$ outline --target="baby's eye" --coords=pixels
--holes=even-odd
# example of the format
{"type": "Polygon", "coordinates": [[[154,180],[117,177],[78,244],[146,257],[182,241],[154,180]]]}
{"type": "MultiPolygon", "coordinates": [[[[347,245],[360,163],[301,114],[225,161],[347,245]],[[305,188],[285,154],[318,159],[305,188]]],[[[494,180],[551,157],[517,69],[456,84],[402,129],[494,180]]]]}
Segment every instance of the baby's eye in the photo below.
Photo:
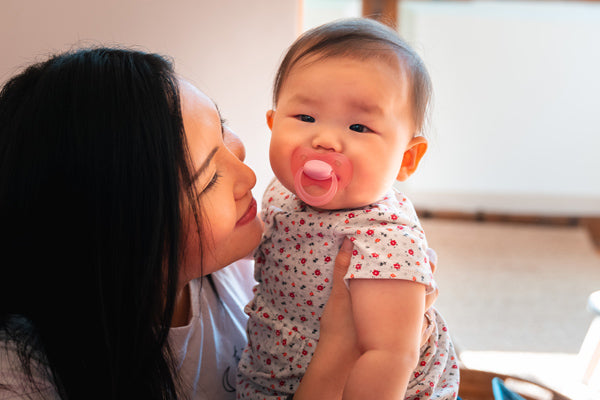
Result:
{"type": "Polygon", "coordinates": [[[315,118],[311,116],[303,114],[299,114],[299,115],[294,116],[301,121],[310,123],[314,123],[315,122],[315,118]]]}
{"type": "Polygon", "coordinates": [[[373,132],[372,130],[364,125],[360,124],[354,124],[349,127],[350,130],[355,131],[361,133],[366,133],[373,132]]]}

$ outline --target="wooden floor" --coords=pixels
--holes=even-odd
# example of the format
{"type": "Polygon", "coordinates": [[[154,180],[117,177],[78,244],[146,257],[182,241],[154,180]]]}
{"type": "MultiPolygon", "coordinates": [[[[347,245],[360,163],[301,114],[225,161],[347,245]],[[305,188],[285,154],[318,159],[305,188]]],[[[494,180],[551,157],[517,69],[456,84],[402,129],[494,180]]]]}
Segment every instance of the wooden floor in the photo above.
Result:
{"type": "MultiPolygon", "coordinates": [[[[506,374],[516,374],[526,379],[539,381],[556,390],[574,387],[573,364],[593,316],[586,308],[588,296],[600,288],[600,252],[593,241],[590,226],[596,226],[583,219],[530,219],[501,216],[482,215],[459,218],[455,215],[435,215],[434,219],[421,212],[421,219],[429,244],[438,254],[438,266],[435,275],[440,288],[440,296],[436,305],[449,324],[450,331],[459,353],[473,366],[506,374]]],[[[600,394],[580,399],[600,399],[600,394]]]]}

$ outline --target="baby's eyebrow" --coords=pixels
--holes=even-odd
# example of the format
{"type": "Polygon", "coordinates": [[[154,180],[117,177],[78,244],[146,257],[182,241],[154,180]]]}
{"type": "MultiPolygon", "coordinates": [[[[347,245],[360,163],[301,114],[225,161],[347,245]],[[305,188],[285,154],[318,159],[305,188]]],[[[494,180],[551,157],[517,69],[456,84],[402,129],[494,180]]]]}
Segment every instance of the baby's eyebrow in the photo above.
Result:
{"type": "Polygon", "coordinates": [[[194,174],[191,179],[191,183],[192,183],[207,169],[215,155],[218,150],[218,146],[215,146],[217,147],[213,148],[207,157],[202,164],[194,174]]]}
{"type": "Polygon", "coordinates": [[[357,110],[368,114],[381,115],[383,114],[383,110],[380,106],[376,104],[372,104],[362,101],[351,101],[350,104],[351,107],[357,110]]]}
{"type": "Polygon", "coordinates": [[[290,102],[294,102],[302,104],[311,105],[319,103],[310,97],[302,94],[295,94],[290,98],[290,102]]]}

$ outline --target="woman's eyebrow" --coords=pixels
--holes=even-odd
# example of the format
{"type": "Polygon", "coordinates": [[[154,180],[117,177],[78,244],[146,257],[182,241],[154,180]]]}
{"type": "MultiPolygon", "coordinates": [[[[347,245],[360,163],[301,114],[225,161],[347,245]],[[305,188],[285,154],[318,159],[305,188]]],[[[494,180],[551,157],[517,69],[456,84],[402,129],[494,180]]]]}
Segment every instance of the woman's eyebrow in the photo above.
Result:
{"type": "Polygon", "coordinates": [[[222,137],[223,135],[224,137],[224,125],[226,122],[227,121],[223,118],[219,108],[217,104],[213,101],[213,103],[215,107],[220,120],[222,137]]]}
{"type": "Polygon", "coordinates": [[[216,148],[213,148],[202,164],[198,169],[193,175],[190,181],[191,181],[192,184],[200,175],[202,175],[209,165],[218,150],[218,146],[214,147],[216,148]]]}

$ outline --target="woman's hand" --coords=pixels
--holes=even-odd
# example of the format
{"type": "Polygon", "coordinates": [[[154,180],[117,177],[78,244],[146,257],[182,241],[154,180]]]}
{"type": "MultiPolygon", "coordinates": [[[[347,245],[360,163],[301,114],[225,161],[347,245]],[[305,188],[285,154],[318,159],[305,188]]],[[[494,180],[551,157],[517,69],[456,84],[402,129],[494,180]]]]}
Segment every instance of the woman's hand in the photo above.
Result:
{"type": "Polygon", "coordinates": [[[360,355],[357,344],[350,295],[343,278],[349,266],[352,254],[353,244],[347,237],[343,243],[335,260],[333,276],[333,284],[331,293],[322,315],[320,325],[320,338],[316,350],[299,387],[294,396],[294,400],[315,399],[341,399],[344,386],[348,375],[352,367],[360,355]]]}
{"type": "MultiPolygon", "coordinates": [[[[425,316],[423,322],[423,326],[421,338],[421,346],[425,344],[435,328],[435,313],[432,307],[438,297],[439,291],[437,287],[430,293],[426,295],[425,306],[426,311],[425,316]]],[[[437,263],[437,254],[433,249],[429,248],[427,251],[427,253],[430,264],[431,270],[434,275],[437,263]]]]}
{"type": "MultiPolygon", "coordinates": [[[[352,311],[352,305],[349,291],[344,281],[344,277],[350,264],[354,244],[346,237],[335,260],[334,266],[332,290],[321,318],[319,343],[305,375],[293,398],[297,400],[321,398],[326,399],[341,399],[346,380],[354,364],[360,356],[352,311]]],[[[426,295],[425,303],[426,315],[423,319],[423,325],[421,339],[421,346],[425,343],[434,329],[434,313],[431,308],[438,296],[437,287],[433,292],[426,295]]],[[[428,253],[432,272],[435,272],[437,257],[433,250],[429,248],[428,253]]]]}
{"type": "Polygon", "coordinates": [[[340,341],[344,343],[344,347],[350,350],[355,350],[357,358],[358,352],[354,322],[352,312],[352,307],[350,293],[344,281],[344,277],[349,267],[352,255],[353,245],[350,239],[345,238],[336,258],[334,265],[332,290],[321,318],[320,329],[320,337],[333,337],[336,341],[340,341]]]}

